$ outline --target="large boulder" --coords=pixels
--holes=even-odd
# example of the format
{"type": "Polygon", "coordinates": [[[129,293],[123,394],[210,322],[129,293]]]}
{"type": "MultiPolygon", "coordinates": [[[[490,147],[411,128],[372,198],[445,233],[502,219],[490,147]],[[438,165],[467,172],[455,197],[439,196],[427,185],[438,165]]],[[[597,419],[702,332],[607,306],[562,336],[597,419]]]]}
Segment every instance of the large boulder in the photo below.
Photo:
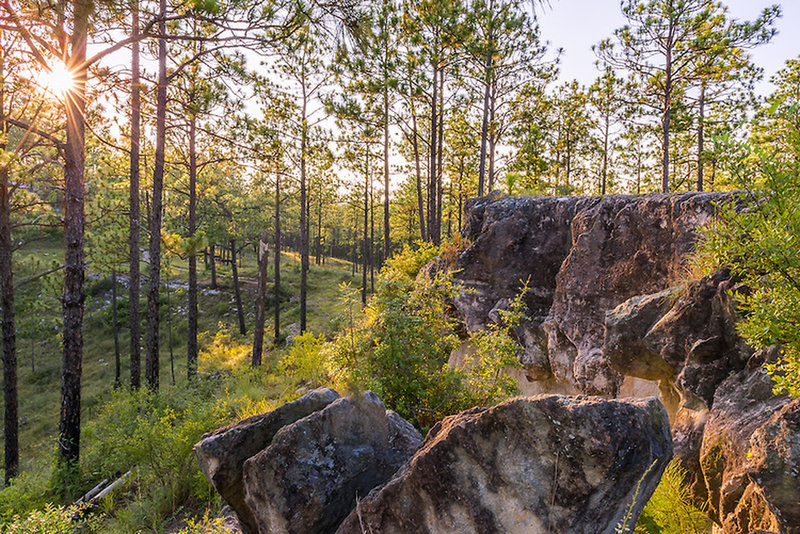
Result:
{"type": "Polygon", "coordinates": [[[575,534],[612,534],[626,521],[624,532],[630,532],[639,514],[655,488],[672,454],[668,416],[662,404],[656,399],[627,402],[586,397],[552,396],[511,399],[490,409],[476,408],[445,419],[432,429],[418,452],[388,483],[369,494],[343,522],[337,534],[360,534],[370,532],[385,534],[448,533],[468,534],[569,532],[575,534]]]}
{"type": "Polygon", "coordinates": [[[462,289],[453,302],[469,333],[481,328],[527,284],[527,293],[523,296],[531,318],[515,332],[524,349],[522,359],[529,380],[556,383],[582,393],[614,396],[618,393],[624,377],[609,366],[602,353],[605,313],[634,296],[651,294],[668,289],[682,271],[688,253],[692,251],[697,238],[697,229],[713,217],[718,203],[733,200],[734,196],[724,193],[684,193],[640,196],[566,197],[480,198],[468,203],[464,234],[470,244],[461,254],[454,275],[462,289]]]}
{"type": "Polygon", "coordinates": [[[407,422],[393,412],[387,411],[379,397],[370,391],[356,397],[339,399],[319,411],[281,429],[267,448],[247,460],[244,465],[245,499],[257,522],[260,534],[304,534],[333,533],[354,506],[358,497],[365,496],[375,487],[387,481],[414,453],[422,442],[422,436],[407,422]]]}
{"type": "Polygon", "coordinates": [[[276,433],[283,427],[322,409],[339,398],[339,394],[331,388],[319,388],[296,400],[267,413],[257,415],[205,435],[194,449],[202,470],[210,482],[236,513],[242,530],[244,534],[254,534],[258,532],[256,520],[244,499],[244,492],[242,482],[243,466],[246,461],[270,445],[276,433]]]}

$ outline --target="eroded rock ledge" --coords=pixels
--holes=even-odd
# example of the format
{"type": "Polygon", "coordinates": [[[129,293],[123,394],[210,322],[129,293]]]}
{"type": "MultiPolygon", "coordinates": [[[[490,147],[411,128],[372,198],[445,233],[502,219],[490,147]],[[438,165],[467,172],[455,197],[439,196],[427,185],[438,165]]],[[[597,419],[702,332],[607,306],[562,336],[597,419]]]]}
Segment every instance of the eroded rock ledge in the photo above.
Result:
{"type": "Polygon", "coordinates": [[[490,196],[471,200],[467,205],[467,220],[463,232],[472,245],[460,256],[456,278],[464,287],[454,304],[470,332],[480,329],[494,316],[492,309],[503,307],[518,294],[524,283],[528,284],[525,302],[533,318],[519,330],[519,338],[526,352],[522,360],[529,378],[537,382],[544,391],[554,388],[569,392],[616,396],[622,383],[622,376],[608,365],[602,355],[605,313],[633,296],[654,293],[668,288],[681,278],[687,254],[692,251],[697,238],[697,229],[713,217],[718,203],[731,201],[736,197],[723,193],[686,193],[666,195],[585,197],[511,197],[496,199],[490,196]]]}
{"type": "Polygon", "coordinates": [[[472,244],[461,255],[456,276],[463,288],[453,304],[471,333],[493,320],[528,281],[524,299],[533,317],[515,332],[523,349],[521,360],[526,372],[521,387],[527,393],[543,391],[574,392],[611,397],[658,393],[670,413],[675,452],[689,472],[694,496],[726,534],[758,532],[800,533],[800,401],[774,394],[764,366],[780,355],[777,347],[755,353],[737,333],[737,296],[749,290],[724,270],[694,281],[684,274],[698,236],[698,229],[714,217],[718,204],[738,201],[734,193],[689,193],[648,196],[483,198],[470,202],[464,234],[472,244]]]}

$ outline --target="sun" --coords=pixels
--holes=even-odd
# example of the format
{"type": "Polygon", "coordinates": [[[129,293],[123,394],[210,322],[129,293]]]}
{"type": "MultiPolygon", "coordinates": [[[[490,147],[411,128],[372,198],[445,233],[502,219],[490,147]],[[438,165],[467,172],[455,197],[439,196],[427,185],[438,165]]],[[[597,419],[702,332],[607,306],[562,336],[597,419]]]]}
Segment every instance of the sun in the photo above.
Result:
{"type": "Polygon", "coordinates": [[[75,79],[73,74],[62,61],[53,61],[47,68],[41,72],[38,81],[39,85],[47,92],[58,98],[62,98],[75,87],[75,79]]]}

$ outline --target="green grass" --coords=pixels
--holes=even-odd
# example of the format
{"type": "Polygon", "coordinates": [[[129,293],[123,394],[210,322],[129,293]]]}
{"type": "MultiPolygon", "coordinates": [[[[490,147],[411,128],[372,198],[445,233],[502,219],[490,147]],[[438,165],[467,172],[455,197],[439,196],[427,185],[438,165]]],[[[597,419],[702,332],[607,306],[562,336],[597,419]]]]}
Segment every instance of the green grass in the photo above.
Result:
{"type": "MultiPolygon", "coordinates": [[[[58,323],[61,311],[58,295],[62,276],[60,272],[24,286],[17,293],[20,441],[20,467],[25,479],[36,479],[35,487],[46,487],[55,454],[60,404],[61,343],[58,323]],[[47,327],[34,327],[41,320],[47,323],[47,327]],[[30,363],[35,358],[35,371],[30,363]]],[[[241,336],[238,332],[238,324],[229,266],[217,264],[218,290],[210,290],[210,270],[199,259],[198,274],[201,289],[199,297],[200,371],[209,375],[221,369],[236,374],[236,363],[222,361],[238,350],[238,368],[246,368],[247,351],[252,343],[257,267],[252,248],[244,252],[239,273],[248,334],[241,336]],[[232,349],[228,354],[219,347],[222,338],[232,349]]],[[[101,407],[112,397],[115,370],[113,334],[111,323],[111,278],[93,274],[90,264],[87,284],[82,387],[82,423],[85,429],[96,418],[101,407]]],[[[160,383],[165,396],[186,390],[186,288],[188,261],[170,257],[161,277],[182,285],[170,289],[172,344],[168,344],[170,327],[165,314],[162,318],[160,332],[160,383]],[[172,386],[173,367],[176,386],[172,386]]],[[[270,297],[268,304],[265,339],[267,343],[263,376],[256,381],[249,377],[220,385],[227,390],[217,393],[231,400],[231,418],[270,407],[277,399],[294,393],[293,384],[276,382],[269,376],[278,358],[272,353],[273,323],[270,297]]],[[[343,282],[358,283],[359,275],[352,276],[350,263],[331,259],[324,266],[314,265],[312,256],[308,282],[308,324],[311,331],[330,335],[333,321],[339,312],[338,285],[343,282]]],[[[33,242],[15,254],[15,274],[17,283],[49,268],[64,257],[60,239],[33,242]]],[[[297,253],[282,253],[282,288],[281,313],[282,335],[286,335],[288,324],[299,322],[299,259],[297,253]]],[[[125,387],[129,381],[129,338],[127,326],[127,288],[120,283],[118,289],[120,324],[121,381],[125,387]]],[[[23,512],[26,498],[20,488],[15,495],[0,497],[0,514],[6,517],[18,506],[23,512]]],[[[146,310],[146,287],[143,287],[140,310],[146,310]]],[[[91,448],[84,434],[83,452],[91,448]]],[[[273,268],[271,256],[268,277],[272,280],[273,268]]],[[[142,275],[146,276],[147,266],[142,264],[142,275]]],[[[83,485],[94,483],[89,476],[83,485]]],[[[29,498],[31,507],[38,504],[29,498]]],[[[141,519],[142,512],[132,514],[141,519]]]]}

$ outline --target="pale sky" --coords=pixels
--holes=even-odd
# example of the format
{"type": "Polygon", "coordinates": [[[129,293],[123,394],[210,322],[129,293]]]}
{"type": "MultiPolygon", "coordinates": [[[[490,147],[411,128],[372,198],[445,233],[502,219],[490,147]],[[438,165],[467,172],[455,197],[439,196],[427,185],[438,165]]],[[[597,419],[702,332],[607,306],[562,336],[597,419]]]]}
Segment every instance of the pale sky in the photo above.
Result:
{"type": "MultiPolygon", "coordinates": [[[[543,38],[551,43],[553,49],[560,47],[564,50],[561,60],[561,80],[577,79],[584,84],[590,84],[598,73],[594,65],[596,58],[590,47],[613,34],[614,30],[624,25],[625,21],[621,13],[619,0],[549,0],[549,6],[538,9],[539,22],[543,38]]],[[[753,20],[766,7],[775,4],[782,5],[783,17],[776,22],[778,33],[770,43],[754,49],[751,53],[756,63],[764,69],[766,80],[784,66],[786,59],[797,58],[800,53],[800,0],[722,0],[728,6],[730,15],[739,20],[753,20]]],[[[769,84],[765,81],[759,88],[760,92],[767,93],[771,90],[769,84]]]]}

